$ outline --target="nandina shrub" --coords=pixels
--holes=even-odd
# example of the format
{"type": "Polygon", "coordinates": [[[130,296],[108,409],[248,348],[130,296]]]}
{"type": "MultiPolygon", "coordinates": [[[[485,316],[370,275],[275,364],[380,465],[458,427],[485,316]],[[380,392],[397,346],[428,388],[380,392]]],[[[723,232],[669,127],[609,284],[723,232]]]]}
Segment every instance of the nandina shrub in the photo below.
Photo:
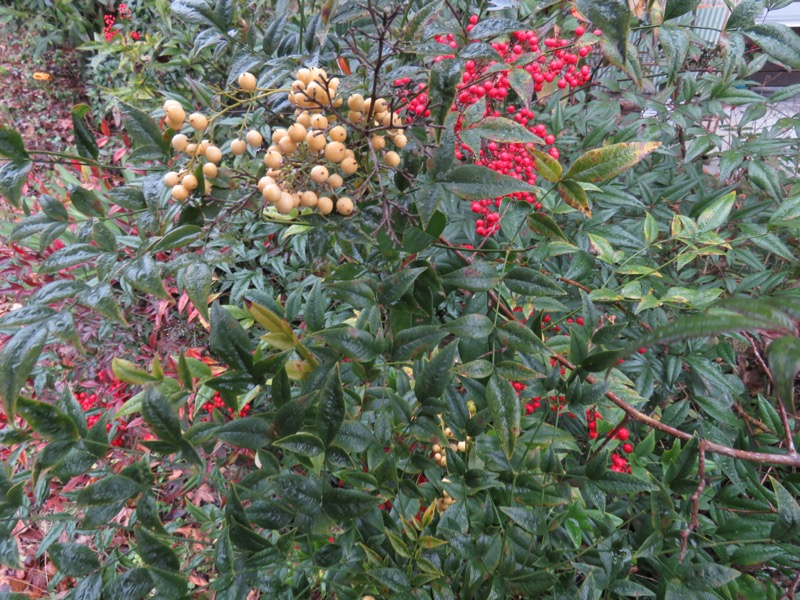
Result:
{"type": "MultiPolygon", "coordinates": [[[[16,526],[44,522],[65,523],[38,545],[59,570],[50,586],[78,597],[158,596],[285,597],[776,597],[797,587],[798,522],[793,381],[798,365],[796,269],[791,236],[798,222],[790,120],[748,129],[769,106],[763,95],[739,87],[762,59],[744,54],[746,38],[761,45],[774,61],[795,62],[784,46],[798,43],[783,30],[754,24],[751,12],[736,9],[720,53],[702,47],[686,3],[631,15],[626,2],[577,2],[578,13],[558,3],[526,16],[452,4],[355,5],[292,17],[280,14],[266,31],[250,29],[222,87],[197,86],[191,98],[166,89],[164,107],[150,115],[122,103],[126,130],[134,145],[124,187],[72,190],[69,202],[21,197],[21,182],[36,152],[2,129],[3,192],[10,200],[42,207],[15,227],[16,242],[46,247],[62,236],[67,244],[41,261],[39,273],[75,272],[0,319],[9,337],[0,353],[0,390],[9,424],[1,431],[11,448],[2,479],[4,563],[17,564],[16,526]],[[133,300],[175,308],[208,325],[208,355],[188,347],[137,353],[138,339],[112,361],[112,376],[128,385],[125,404],[90,427],[82,404],[93,400],[67,376],[54,381],[58,399],[33,400],[28,378],[61,329],[48,310],[68,298],[76,310],[92,310],[126,327],[133,300]],[[109,450],[111,415],[127,423],[119,446],[109,450]],[[723,116],[722,105],[748,105],[737,124],[723,116]],[[639,59],[639,50],[657,58],[652,68],[639,59]],[[112,214],[136,229],[112,228],[112,214]]],[[[226,6],[179,0],[175,12],[203,27],[197,43],[228,34],[237,16],[226,6]]],[[[79,136],[86,163],[96,159],[90,134],[79,136]]]]}

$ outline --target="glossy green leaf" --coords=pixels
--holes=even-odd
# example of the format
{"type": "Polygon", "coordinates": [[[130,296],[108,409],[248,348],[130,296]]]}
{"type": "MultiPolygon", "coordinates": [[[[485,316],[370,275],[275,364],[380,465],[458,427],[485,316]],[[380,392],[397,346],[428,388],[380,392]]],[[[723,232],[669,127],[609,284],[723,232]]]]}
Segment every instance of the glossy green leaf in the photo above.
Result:
{"type": "MultiPolygon", "coordinates": [[[[167,232],[153,247],[151,252],[158,252],[172,250],[184,247],[191,244],[199,239],[202,233],[202,228],[197,225],[180,225],[167,232]]],[[[192,263],[195,264],[204,264],[202,263],[192,263]]]]}
{"type": "Polygon", "coordinates": [[[521,403],[514,390],[508,380],[494,373],[490,378],[486,388],[486,401],[501,447],[508,458],[512,456],[520,431],[521,409],[521,403]]]}
{"type": "Polygon", "coordinates": [[[579,211],[589,217],[591,217],[591,210],[589,206],[589,201],[588,196],[583,188],[577,181],[566,179],[561,181],[556,185],[556,189],[559,195],[567,205],[579,211]]]}
{"type": "Polygon", "coordinates": [[[136,550],[139,555],[146,564],[155,567],[177,572],[180,568],[180,561],[177,555],[170,545],[146,529],[138,526],[135,531],[136,543],[136,550]]]}
{"type": "Polygon", "coordinates": [[[299,432],[276,441],[272,445],[298,455],[310,458],[325,453],[325,445],[322,440],[318,437],[309,433],[299,432]]]}
{"type": "Polygon", "coordinates": [[[743,32],[771,58],[794,69],[800,69],[800,37],[789,27],[780,23],[762,23],[747,29],[743,32]]]}
{"type": "Polygon", "coordinates": [[[469,200],[478,200],[486,198],[496,198],[519,192],[527,192],[534,193],[537,189],[526,182],[499,173],[481,165],[462,165],[454,168],[444,175],[440,182],[452,193],[461,198],[469,200]]]}
{"type": "Polygon", "coordinates": [[[700,2],[700,0],[667,0],[664,12],[664,19],[667,20],[674,19],[694,10],[700,2]]]}
{"type": "Polygon", "coordinates": [[[1,165],[0,166],[0,196],[5,197],[14,207],[19,207],[22,194],[22,189],[26,181],[33,164],[31,160],[13,160],[1,165]]]}
{"type": "Polygon", "coordinates": [[[316,334],[329,346],[344,354],[346,357],[363,362],[374,360],[377,355],[378,347],[378,343],[375,336],[368,332],[354,327],[345,327],[333,328],[321,331],[316,334]]]}
{"type": "Polygon", "coordinates": [[[427,267],[416,267],[418,268],[406,269],[388,276],[378,284],[377,295],[379,303],[387,305],[392,304],[400,300],[411,288],[416,280],[423,272],[427,270],[427,267]]]}
{"type": "Polygon", "coordinates": [[[90,244],[78,243],[69,245],[55,252],[42,262],[39,271],[44,274],[51,273],[88,262],[98,257],[101,253],[100,249],[90,244]]]}
{"type": "Polygon", "coordinates": [[[215,302],[212,306],[210,314],[211,322],[210,344],[212,352],[222,359],[233,369],[251,372],[253,364],[253,358],[249,336],[236,319],[232,317],[228,311],[215,302]]]}
{"type": "Polygon", "coordinates": [[[528,215],[528,225],[532,231],[546,238],[553,239],[559,239],[568,242],[568,240],[559,226],[547,213],[536,212],[528,215]]]}
{"type": "Polygon", "coordinates": [[[128,477],[121,475],[107,475],[102,479],[88,486],[81,489],[78,493],[77,500],[78,506],[85,507],[101,506],[123,502],[137,493],[140,489],[140,485],[136,482],[128,477]]]}
{"type": "Polygon", "coordinates": [[[110,285],[105,283],[101,283],[92,288],[85,291],[79,298],[79,302],[93,309],[102,315],[108,318],[127,326],[127,322],[124,317],[115,299],[115,295],[110,285]]]}
{"type": "Polygon", "coordinates": [[[506,273],[503,279],[503,283],[513,292],[528,296],[557,296],[564,295],[567,293],[554,282],[553,278],[545,275],[527,267],[515,267],[506,273]]]}
{"type": "Polygon", "coordinates": [[[64,575],[72,577],[82,577],[87,575],[93,571],[100,568],[100,563],[94,551],[84,544],[74,543],[54,543],[48,550],[48,555],[60,572],[64,575]]]}
{"type": "Polygon", "coordinates": [[[153,580],[150,576],[148,568],[139,567],[127,571],[111,580],[104,588],[103,598],[124,598],[127,600],[141,600],[147,596],[154,586],[153,580]]]}
{"type": "Polygon", "coordinates": [[[214,435],[222,441],[235,446],[256,450],[265,446],[270,441],[268,423],[263,419],[256,417],[245,417],[243,418],[237,418],[224,424],[215,431],[214,435]]]}
{"type": "Polygon", "coordinates": [[[448,333],[433,325],[421,325],[404,329],[395,336],[393,346],[393,355],[396,360],[408,360],[416,358],[423,352],[436,346],[448,333]]]}
{"type": "Polygon", "coordinates": [[[550,350],[538,335],[529,328],[518,322],[512,321],[509,321],[498,324],[495,333],[502,346],[525,353],[539,352],[544,351],[550,355],[550,350]]]}
{"type": "Polygon", "coordinates": [[[777,500],[778,517],[770,532],[770,538],[779,540],[794,541],[800,536],[800,507],[794,495],[787,490],[775,477],[769,477],[777,500]]]}
{"type": "Polygon", "coordinates": [[[78,104],[73,106],[72,111],[72,120],[76,146],[79,154],[86,158],[97,159],[99,155],[99,149],[96,141],[91,131],[86,122],[86,116],[90,114],[90,109],[88,105],[84,104],[78,104]]]}
{"type": "Polygon", "coordinates": [[[338,363],[330,372],[319,392],[318,403],[317,431],[326,447],[334,440],[342,425],[345,414],[345,402],[338,363]]]}
{"type": "Polygon", "coordinates": [[[539,137],[520,124],[507,118],[501,117],[486,117],[474,126],[461,131],[461,139],[476,153],[480,150],[481,140],[485,139],[505,143],[526,143],[543,142],[539,137]]]}
{"type": "Polygon", "coordinates": [[[582,182],[597,183],[613,178],[638,163],[646,156],[661,146],[661,142],[630,142],[609,145],[591,150],[587,152],[574,161],[565,177],[582,182]]]}
{"type": "Polygon", "coordinates": [[[119,102],[119,106],[123,116],[123,125],[133,141],[135,146],[152,146],[159,149],[163,153],[165,146],[163,138],[158,126],[154,120],[141,110],[123,102],[119,102]]]}
{"type": "Polygon", "coordinates": [[[182,439],[182,434],[180,422],[177,413],[170,404],[168,399],[152,384],[148,384],[145,388],[142,400],[142,416],[144,420],[151,428],[153,432],[161,441],[176,444],[182,439]]]}
{"type": "Polygon", "coordinates": [[[667,58],[668,78],[668,82],[672,83],[676,77],[682,70],[688,54],[690,39],[688,32],[684,27],[668,25],[664,25],[658,29],[659,41],[667,58]]]}
{"type": "Polygon", "coordinates": [[[445,275],[440,278],[443,284],[475,292],[481,292],[493,289],[499,283],[500,278],[495,268],[490,264],[480,261],[475,261],[473,264],[451,272],[445,275]]]}
{"type": "Polygon", "coordinates": [[[126,280],[131,286],[138,290],[165,300],[172,300],[162,281],[162,276],[159,268],[153,259],[148,255],[144,255],[128,264],[123,273],[126,280]]]}
{"type": "Polygon", "coordinates": [[[554,158],[549,154],[530,146],[526,148],[528,153],[532,156],[535,162],[537,173],[546,180],[550,182],[556,182],[560,181],[563,173],[562,165],[554,158]]]}
{"type": "Polygon", "coordinates": [[[324,512],[329,516],[335,519],[352,519],[364,515],[375,507],[381,501],[378,497],[362,492],[334,487],[330,487],[325,490],[322,500],[322,507],[324,512]]]}
{"type": "Polygon", "coordinates": [[[451,376],[450,371],[454,365],[458,347],[456,343],[450,343],[435,354],[422,368],[420,373],[415,372],[415,394],[420,403],[425,404],[441,396],[450,382],[451,376]]]}
{"type": "Polygon", "coordinates": [[[70,193],[70,200],[73,207],[86,216],[101,218],[105,217],[105,210],[102,202],[96,193],[83,187],[74,187],[70,193]]]}
{"type": "Polygon", "coordinates": [[[41,401],[20,397],[17,406],[18,413],[27,421],[31,428],[43,437],[52,440],[75,440],[79,439],[78,427],[72,418],[55,406],[41,401]]]}
{"type": "Polygon", "coordinates": [[[442,325],[443,329],[460,338],[471,339],[487,339],[494,329],[494,322],[486,316],[482,314],[469,314],[448,322],[442,325]]]}
{"type": "Polygon", "coordinates": [[[29,154],[25,151],[24,142],[20,134],[16,130],[0,124],[0,156],[15,162],[23,162],[30,159],[29,154]]]}
{"type": "Polygon", "coordinates": [[[736,198],[735,192],[730,192],[713,202],[704,209],[697,219],[697,223],[701,232],[706,232],[715,230],[726,224],[736,198]]]}
{"type": "Polygon", "coordinates": [[[27,380],[41,353],[47,338],[47,328],[40,325],[31,325],[15,333],[0,349],[0,395],[7,418],[12,419],[16,413],[17,401],[20,391],[27,380]]]}

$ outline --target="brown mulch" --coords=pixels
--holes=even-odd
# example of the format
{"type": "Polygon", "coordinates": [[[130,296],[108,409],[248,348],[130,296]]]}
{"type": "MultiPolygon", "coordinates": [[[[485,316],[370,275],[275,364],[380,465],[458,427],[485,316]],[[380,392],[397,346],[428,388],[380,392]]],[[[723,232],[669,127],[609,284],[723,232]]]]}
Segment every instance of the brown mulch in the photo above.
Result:
{"type": "Polygon", "coordinates": [[[14,128],[22,135],[26,148],[33,147],[49,151],[64,151],[73,141],[71,110],[74,105],[85,101],[84,86],[80,78],[80,53],[73,49],[60,49],[46,52],[36,60],[27,45],[34,42],[31,34],[7,27],[0,26],[0,124],[14,128]]]}

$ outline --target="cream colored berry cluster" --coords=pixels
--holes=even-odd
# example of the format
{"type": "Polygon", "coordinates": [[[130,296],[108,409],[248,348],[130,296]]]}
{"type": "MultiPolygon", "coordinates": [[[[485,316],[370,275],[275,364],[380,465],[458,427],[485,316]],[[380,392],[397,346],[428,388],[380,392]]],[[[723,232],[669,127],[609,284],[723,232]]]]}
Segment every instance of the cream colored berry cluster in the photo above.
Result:
{"type": "MultiPolygon", "coordinates": [[[[288,99],[295,108],[293,122],[288,127],[273,129],[269,145],[262,159],[268,171],[257,183],[257,188],[266,202],[282,214],[288,214],[297,208],[314,208],[325,216],[334,210],[343,216],[354,212],[355,203],[348,193],[348,187],[354,188],[351,182],[360,182],[375,168],[397,168],[402,160],[395,150],[387,150],[387,139],[398,151],[408,144],[401,115],[391,110],[385,98],[366,99],[360,94],[348,95],[344,111],[345,98],[338,96],[339,80],[320,68],[300,68],[290,88],[288,99]]],[[[212,120],[199,112],[188,115],[188,124],[196,132],[194,141],[181,132],[187,120],[186,113],[178,102],[169,99],[163,106],[167,125],[178,132],[172,138],[171,144],[174,150],[185,154],[191,159],[186,169],[167,173],[163,181],[171,188],[173,198],[179,201],[187,200],[200,184],[192,171],[200,163],[206,180],[205,193],[210,192],[212,180],[218,176],[218,165],[223,159],[223,151],[203,136],[212,120]]],[[[230,155],[241,156],[250,147],[256,151],[262,148],[265,139],[257,129],[251,129],[230,143],[230,155]]],[[[250,94],[260,94],[255,77],[249,73],[242,73],[238,79],[239,89],[250,94]]]]}

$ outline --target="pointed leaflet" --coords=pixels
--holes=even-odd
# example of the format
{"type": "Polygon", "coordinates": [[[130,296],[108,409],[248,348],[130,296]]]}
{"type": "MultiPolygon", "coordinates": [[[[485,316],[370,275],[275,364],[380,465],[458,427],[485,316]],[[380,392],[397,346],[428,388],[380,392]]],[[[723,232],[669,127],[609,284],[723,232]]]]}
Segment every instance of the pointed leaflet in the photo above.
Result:
{"type": "Polygon", "coordinates": [[[527,151],[533,158],[535,162],[537,172],[546,180],[550,182],[556,182],[560,181],[563,171],[561,164],[549,154],[532,147],[528,147],[527,151]]]}
{"type": "Polygon", "coordinates": [[[736,198],[735,192],[731,192],[715,201],[705,208],[697,219],[697,223],[700,228],[701,233],[712,231],[724,225],[727,221],[736,198]]]}
{"type": "Polygon", "coordinates": [[[508,458],[512,457],[517,438],[520,432],[521,404],[514,390],[509,382],[495,373],[490,378],[486,388],[486,399],[490,414],[502,448],[508,458]]]}
{"type": "Polygon", "coordinates": [[[211,323],[210,344],[212,352],[223,360],[233,369],[250,372],[253,366],[253,360],[249,336],[236,319],[235,319],[216,301],[211,307],[211,323]]]}
{"type": "Polygon", "coordinates": [[[77,424],[71,417],[53,405],[43,402],[22,397],[18,399],[18,412],[28,423],[33,430],[46,439],[60,441],[76,440],[80,437],[77,424]]]}
{"type": "Polygon", "coordinates": [[[550,216],[545,213],[539,212],[535,212],[528,215],[528,224],[531,230],[545,238],[556,239],[560,239],[566,242],[569,241],[556,222],[550,216]]]}
{"type": "Polygon", "coordinates": [[[557,183],[556,188],[563,201],[568,205],[584,214],[588,217],[591,217],[591,210],[589,207],[589,202],[588,197],[584,189],[574,180],[567,179],[557,183]]]}
{"type": "Polygon", "coordinates": [[[24,143],[20,134],[13,129],[5,126],[0,126],[0,156],[7,158],[15,162],[24,162],[29,160],[30,158],[24,147],[24,143]]]}
{"type": "Polygon", "coordinates": [[[104,206],[98,197],[94,192],[83,187],[74,187],[70,192],[70,199],[73,207],[86,216],[101,218],[105,216],[104,206]]]}
{"type": "Polygon", "coordinates": [[[576,6],[579,11],[603,31],[604,37],[614,44],[624,59],[626,52],[626,44],[630,25],[631,13],[628,0],[576,0],[576,6]]]}
{"type": "Polygon", "coordinates": [[[208,300],[212,287],[212,274],[211,270],[206,263],[200,262],[194,262],[184,269],[182,282],[183,288],[194,306],[207,323],[209,321],[208,300]]]}
{"type": "Polygon", "coordinates": [[[773,341],[768,348],[768,360],[770,369],[772,373],[779,398],[790,411],[794,412],[793,399],[793,389],[795,377],[800,369],[800,338],[793,336],[784,336],[773,341]]]}
{"type": "Polygon", "coordinates": [[[444,392],[450,381],[451,377],[450,371],[454,365],[458,344],[451,343],[439,351],[422,369],[420,373],[415,372],[415,386],[414,391],[417,398],[423,404],[430,400],[440,397],[444,392]]]}
{"type": "Polygon", "coordinates": [[[72,577],[82,577],[95,570],[100,568],[100,563],[95,553],[88,547],[82,544],[74,543],[56,543],[48,548],[48,555],[58,569],[61,574],[72,577]]]}
{"type": "Polygon", "coordinates": [[[463,165],[454,168],[445,174],[441,182],[449,191],[461,198],[469,200],[480,200],[486,198],[496,198],[519,192],[535,192],[536,188],[526,182],[501,174],[481,165],[463,165]]]}
{"type": "Polygon", "coordinates": [[[163,285],[159,268],[150,256],[145,255],[128,264],[124,271],[124,277],[131,286],[145,293],[150,294],[165,300],[173,300],[163,285]]]}
{"type": "Polygon", "coordinates": [[[123,114],[123,125],[133,141],[135,146],[156,146],[163,152],[167,149],[158,125],[147,114],[136,108],[123,102],[119,102],[120,109],[123,114]]]}
{"type": "Polygon", "coordinates": [[[317,433],[327,447],[335,437],[343,423],[345,412],[345,406],[343,390],[339,372],[338,362],[328,376],[319,392],[319,396],[317,416],[317,433]]]}
{"type": "Polygon", "coordinates": [[[75,138],[75,143],[79,154],[84,157],[88,158],[97,159],[99,155],[99,150],[97,144],[93,135],[86,123],[85,118],[90,112],[89,106],[85,104],[78,104],[72,107],[72,119],[75,138]]]}
{"type": "Polygon", "coordinates": [[[480,149],[482,139],[486,139],[506,143],[527,143],[542,142],[541,138],[520,124],[509,119],[501,117],[487,117],[479,122],[473,127],[461,131],[461,138],[476,154],[480,149]]]}
{"type": "Polygon", "coordinates": [[[800,69],[800,37],[785,25],[776,23],[755,25],[743,32],[754,42],[770,57],[794,69],[800,69]]]}
{"type": "Polygon", "coordinates": [[[615,144],[591,150],[576,159],[565,176],[581,182],[597,183],[615,177],[640,161],[647,155],[661,146],[661,142],[632,142],[615,144]]]}
{"type": "Polygon", "coordinates": [[[47,328],[40,325],[31,325],[17,332],[0,350],[0,396],[7,416],[10,421],[16,413],[17,400],[21,389],[27,380],[39,357],[47,338],[47,328]]]}
{"type": "Polygon", "coordinates": [[[142,400],[142,416],[144,420],[151,428],[160,440],[177,445],[182,438],[180,422],[177,414],[170,404],[168,399],[160,393],[153,384],[148,384],[145,388],[142,400]]]}
{"type": "Polygon", "coordinates": [[[665,20],[676,18],[694,10],[699,4],[700,0],[667,0],[664,15],[665,20]]]}

